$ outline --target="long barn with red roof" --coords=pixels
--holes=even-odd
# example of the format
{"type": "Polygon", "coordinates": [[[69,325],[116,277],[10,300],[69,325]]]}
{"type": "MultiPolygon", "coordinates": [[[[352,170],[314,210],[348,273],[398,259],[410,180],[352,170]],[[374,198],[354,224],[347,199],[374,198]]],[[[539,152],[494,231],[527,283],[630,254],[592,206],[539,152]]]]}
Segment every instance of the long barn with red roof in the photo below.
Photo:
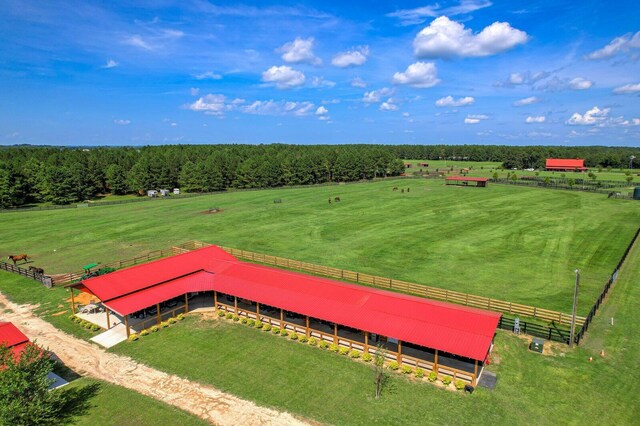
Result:
{"type": "Polygon", "coordinates": [[[551,158],[546,160],[546,170],[551,171],[586,171],[589,169],[584,166],[584,159],[559,159],[551,158]]]}
{"type": "Polygon", "coordinates": [[[196,304],[209,307],[262,321],[269,324],[354,350],[373,353],[379,344],[386,348],[388,358],[400,363],[448,374],[475,383],[491,348],[500,314],[346,283],[334,280],[241,261],[217,246],[211,246],[85,280],[74,286],[98,299],[112,318],[108,328],[119,318],[126,326],[128,336],[131,328],[138,330],[166,319],[163,310],[171,315],[178,310],[186,312],[196,304]]]}

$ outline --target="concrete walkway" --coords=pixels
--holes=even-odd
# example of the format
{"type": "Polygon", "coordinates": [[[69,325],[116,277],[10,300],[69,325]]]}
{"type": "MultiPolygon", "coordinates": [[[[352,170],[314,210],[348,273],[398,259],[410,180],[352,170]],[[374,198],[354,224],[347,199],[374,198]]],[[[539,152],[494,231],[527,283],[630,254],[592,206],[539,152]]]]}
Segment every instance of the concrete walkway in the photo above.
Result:
{"type": "Polygon", "coordinates": [[[12,322],[33,341],[50,350],[67,366],[79,373],[125,387],[179,408],[197,416],[213,424],[224,425],[301,425],[308,424],[295,418],[290,414],[258,406],[254,403],[223,392],[217,389],[184,379],[146,366],[126,357],[106,352],[94,344],[71,336],[57,329],[47,322],[37,317],[32,313],[35,306],[14,304],[0,293],[0,320],[12,322]]]}
{"type": "Polygon", "coordinates": [[[105,348],[111,348],[117,344],[127,340],[126,332],[126,328],[124,324],[120,323],[104,332],[89,339],[105,348]]]}

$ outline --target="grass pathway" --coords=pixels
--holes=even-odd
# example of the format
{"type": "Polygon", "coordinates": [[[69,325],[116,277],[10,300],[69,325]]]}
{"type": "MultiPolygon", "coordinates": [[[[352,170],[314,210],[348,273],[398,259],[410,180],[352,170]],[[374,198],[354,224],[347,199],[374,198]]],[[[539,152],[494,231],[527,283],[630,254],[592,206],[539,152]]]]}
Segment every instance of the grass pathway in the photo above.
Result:
{"type": "Polygon", "coordinates": [[[13,304],[0,292],[0,317],[15,324],[33,341],[55,353],[66,366],[82,374],[122,386],[179,408],[195,415],[213,424],[224,425],[301,425],[306,424],[287,413],[265,408],[220,391],[212,387],[199,384],[143,365],[127,357],[106,352],[94,345],[66,334],[32,313],[34,306],[13,304]]]}

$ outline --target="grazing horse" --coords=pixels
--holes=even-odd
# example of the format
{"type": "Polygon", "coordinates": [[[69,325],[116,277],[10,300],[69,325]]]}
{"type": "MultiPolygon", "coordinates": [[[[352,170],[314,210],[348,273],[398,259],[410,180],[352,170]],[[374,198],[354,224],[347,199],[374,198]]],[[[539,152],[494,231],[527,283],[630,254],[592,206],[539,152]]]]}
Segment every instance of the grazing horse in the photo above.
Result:
{"type": "Polygon", "coordinates": [[[340,202],[340,200],[341,202],[340,197],[335,197],[334,201],[336,202],[340,202]]]}
{"type": "Polygon", "coordinates": [[[9,255],[7,259],[10,260],[12,260],[14,265],[16,265],[16,262],[22,260],[26,263],[29,261],[28,256],[27,254],[20,254],[18,255],[9,255]]]}
{"type": "Polygon", "coordinates": [[[330,196],[328,199],[328,203],[331,204],[331,199],[330,196]]]}
{"type": "Polygon", "coordinates": [[[34,266],[29,266],[28,270],[32,272],[34,272],[34,274],[44,275],[44,270],[43,268],[39,268],[34,266]]]}
{"type": "Polygon", "coordinates": [[[397,191],[398,189],[398,187],[393,187],[392,191],[397,191]]]}

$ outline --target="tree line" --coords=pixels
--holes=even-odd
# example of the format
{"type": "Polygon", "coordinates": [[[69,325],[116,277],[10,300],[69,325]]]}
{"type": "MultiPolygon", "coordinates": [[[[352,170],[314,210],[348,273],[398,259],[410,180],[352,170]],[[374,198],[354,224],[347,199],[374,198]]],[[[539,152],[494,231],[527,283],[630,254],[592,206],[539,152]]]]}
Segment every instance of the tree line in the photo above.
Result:
{"type": "Polygon", "coordinates": [[[120,147],[68,148],[48,146],[14,146],[0,148],[0,208],[17,207],[28,204],[46,202],[63,205],[89,199],[101,194],[121,194],[134,193],[145,195],[148,189],[179,188],[185,192],[203,192],[220,191],[229,188],[254,188],[344,182],[398,175],[404,172],[403,159],[443,159],[502,162],[505,168],[544,167],[545,158],[584,158],[588,167],[597,166],[619,168],[628,167],[630,156],[638,153],[637,149],[616,147],[548,147],[534,146],[524,147],[484,145],[297,145],[274,144],[270,145],[176,145],[133,147],[120,147]]]}

